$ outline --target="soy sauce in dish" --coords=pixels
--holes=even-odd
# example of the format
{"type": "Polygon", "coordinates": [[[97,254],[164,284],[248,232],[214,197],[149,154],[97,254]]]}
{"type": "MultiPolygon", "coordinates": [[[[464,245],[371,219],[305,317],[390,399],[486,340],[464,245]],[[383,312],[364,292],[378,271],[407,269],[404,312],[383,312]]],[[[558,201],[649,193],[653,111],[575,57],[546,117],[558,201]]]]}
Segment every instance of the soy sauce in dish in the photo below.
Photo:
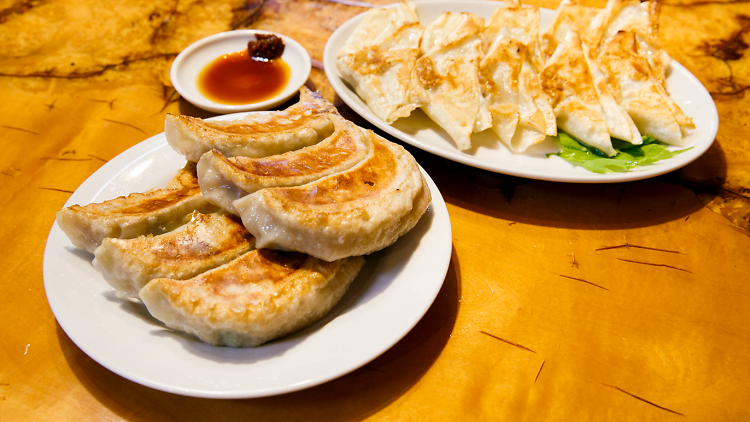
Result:
{"type": "Polygon", "coordinates": [[[223,55],[215,60],[203,69],[198,77],[197,86],[201,93],[212,101],[223,104],[234,105],[255,103],[271,99],[282,91],[290,79],[291,71],[289,67],[280,57],[272,60],[251,57],[247,50],[223,55]]]}

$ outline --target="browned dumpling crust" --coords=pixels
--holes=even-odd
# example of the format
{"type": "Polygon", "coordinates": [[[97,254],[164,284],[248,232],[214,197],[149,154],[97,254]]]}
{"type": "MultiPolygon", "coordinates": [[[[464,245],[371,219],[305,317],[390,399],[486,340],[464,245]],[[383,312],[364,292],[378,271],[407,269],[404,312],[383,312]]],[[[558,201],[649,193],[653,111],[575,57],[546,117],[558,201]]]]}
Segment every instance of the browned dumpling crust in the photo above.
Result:
{"type": "Polygon", "coordinates": [[[350,169],[301,186],[263,189],[235,201],[234,206],[247,228],[257,238],[257,246],[303,252],[327,261],[332,261],[346,257],[372,253],[393,244],[398,238],[413,228],[431,201],[430,190],[414,158],[400,146],[381,138],[372,131],[368,131],[374,147],[366,159],[350,169]]]}
{"type": "Polygon", "coordinates": [[[353,257],[331,262],[323,261],[303,254],[259,249],[247,253],[228,263],[189,280],[153,279],[140,292],[140,297],[152,315],[171,328],[191,334],[210,344],[237,347],[253,347],[301,329],[322,317],[339,301],[365,262],[364,257],[353,257]]]}
{"type": "Polygon", "coordinates": [[[339,116],[331,116],[336,129],[332,135],[318,144],[295,151],[263,158],[235,157],[228,158],[215,150],[207,152],[198,163],[200,186],[206,200],[219,206],[232,213],[236,213],[232,204],[234,200],[261,189],[271,187],[298,186],[350,168],[363,160],[371,151],[373,147],[369,136],[360,128],[339,116]]]}
{"type": "Polygon", "coordinates": [[[143,193],[135,193],[99,203],[94,203],[83,206],[73,205],[58,212],[56,216],[58,225],[77,248],[93,253],[105,238],[118,238],[129,239],[144,235],[166,233],[188,222],[193,211],[208,213],[216,211],[217,207],[205,201],[198,186],[189,186],[178,189],[152,189],[143,193]]]}
{"type": "Polygon", "coordinates": [[[255,240],[247,231],[238,217],[225,214],[202,214],[194,211],[188,224],[172,232],[155,236],[148,235],[132,239],[105,238],[102,243],[95,251],[94,265],[117,291],[118,296],[123,297],[138,298],[138,293],[151,279],[160,278],[187,279],[221,265],[254,248],[255,240]]]}
{"type": "Polygon", "coordinates": [[[337,113],[335,107],[316,93],[303,86],[300,90],[300,101],[284,110],[267,113],[250,113],[244,119],[227,121],[209,121],[198,118],[168,114],[165,121],[165,137],[170,146],[189,161],[197,162],[203,154],[214,148],[226,156],[241,156],[262,157],[282,153],[315,144],[330,135],[334,129],[333,124],[329,116],[337,113]]]}

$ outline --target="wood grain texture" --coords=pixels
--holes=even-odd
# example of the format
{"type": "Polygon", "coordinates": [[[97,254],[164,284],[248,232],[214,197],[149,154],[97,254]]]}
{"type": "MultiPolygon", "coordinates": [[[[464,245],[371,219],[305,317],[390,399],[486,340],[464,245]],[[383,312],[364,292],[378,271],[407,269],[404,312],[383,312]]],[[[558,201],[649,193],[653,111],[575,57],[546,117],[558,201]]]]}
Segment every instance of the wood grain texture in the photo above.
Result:
{"type": "MultiPolygon", "coordinates": [[[[646,181],[609,185],[574,185],[526,180],[477,170],[407,147],[433,178],[448,204],[453,232],[453,255],[443,289],[424,319],[398,344],[365,367],[321,386],[277,397],[228,401],[187,398],[145,388],[109,372],[80,351],[59,328],[47,304],[42,280],[42,253],[54,216],[70,195],[93,172],[122,151],[161,131],[166,112],[211,117],[178,97],[169,80],[169,65],[178,52],[197,39],[232,28],[251,27],[276,31],[295,38],[320,62],[327,37],[342,23],[365,9],[319,0],[186,1],[180,0],[102,2],[61,0],[11,1],[0,1],[0,137],[1,141],[0,259],[7,275],[0,285],[2,332],[0,347],[0,419],[4,421],[117,420],[147,421],[240,420],[293,421],[494,420],[741,421],[750,419],[750,219],[750,14],[745,1],[664,1],[659,38],[670,54],[700,79],[714,97],[721,121],[716,143],[703,157],[681,170],[646,181]]],[[[307,83],[341,108],[343,114],[365,124],[338,101],[322,70],[314,69],[307,83]]],[[[558,1],[544,0],[533,4],[554,9],[558,1]]],[[[592,0],[586,4],[603,7],[604,1],[592,0]]]]}

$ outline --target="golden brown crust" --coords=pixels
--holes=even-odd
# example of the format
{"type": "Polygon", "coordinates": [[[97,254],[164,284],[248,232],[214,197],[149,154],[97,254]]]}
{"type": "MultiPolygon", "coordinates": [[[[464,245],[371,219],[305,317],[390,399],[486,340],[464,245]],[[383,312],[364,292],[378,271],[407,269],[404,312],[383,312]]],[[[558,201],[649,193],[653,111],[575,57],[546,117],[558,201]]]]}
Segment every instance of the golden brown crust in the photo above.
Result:
{"type": "Polygon", "coordinates": [[[251,251],[228,263],[189,280],[155,279],[148,283],[140,292],[140,297],[154,316],[164,322],[169,327],[190,333],[211,344],[238,347],[255,346],[298,330],[325,315],[341,298],[364,263],[364,257],[354,257],[332,262],[327,262],[299,253],[260,249],[251,251]]]}
{"type": "Polygon", "coordinates": [[[385,140],[368,131],[375,147],[367,158],[351,169],[301,186],[263,189],[237,200],[233,204],[249,231],[257,238],[258,246],[299,251],[330,261],[350,256],[368,254],[388,246],[413,227],[425,211],[431,199],[429,188],[412,156],[401,147],[385,140]]]}
{"type": "Polygon", "coordinates": [[[76,247],[93,253],[105,237],[118,238],[133,238],[148,234],[158,234],[170,231],[186,223],[194,210],[209,213],[215,211],[216,207],[205,201],[198,187],[187,187],[179,189],[154,189],[141,193],[135,193],[99,203],[94,203],[83,206],[74,205],[57,212],[57,223],[76,247]]]}
{"type": "Polygon", "coordinates": [[[332,116],[336,129],[332,135],[325,140],[315,145],[286,153],[262,158],[242,157],[225,157],[215,149],[203,155],[199,163],[199,176],[204,194],[208,195],[211,188],[222,189],[230,183],[249,193],[267,187],[300,185],[352,167],[365,158],[372,148],[372,143],[360,128],[339,116],[332,116]],[[221,182],[208,180],[214,172],[220,177],[221,182]]]}
{"type": "Polygon", "coordinates": [[[328,136],[333,130],[333,126],[328,116],[337,112],[334,106],[317,94],[303,86],[300,90],[300,101],[286,109],[265,114],[259,113],[248,114],[244,119],[229,121],[209,121],[194,117],[167,115],[165,122],[165,136],[172,149],[185,156],[188,161],[198,161],[202,154],[214,148],[228,156],[242,155],[246,156],[261,157],[285,152],[314,144],[328,136]]]}
{"type": "Polygon", "coordinates": [[[96,249],[94,266],[102,272],[106,279],[118,292],[118,296],[137,297],[138,292],[150,279],[163,277],[179,279],[189,278],[225,263],[248,251],[254,247],[255,241],[242,224],[239,218],[231,215],[205,214],[194,212],[189,223],[178,230],[165,234],[154,236],[149,235],[131,239],[104,239],[101,246],[96,249]]]}

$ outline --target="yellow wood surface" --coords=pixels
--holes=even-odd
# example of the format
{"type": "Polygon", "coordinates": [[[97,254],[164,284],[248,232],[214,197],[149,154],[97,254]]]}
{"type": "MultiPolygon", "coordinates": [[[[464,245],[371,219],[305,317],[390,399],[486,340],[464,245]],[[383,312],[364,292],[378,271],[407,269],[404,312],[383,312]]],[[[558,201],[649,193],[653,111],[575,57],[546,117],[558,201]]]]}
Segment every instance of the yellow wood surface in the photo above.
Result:
{"type": "MultiPolygon", "coordinates": [[[[696,75],[712,94],[722,119],[717,140],[705,156],[681,170],[646,181],[608,185],[575,185],[526,180],[481,171],[408,148],[436,182],[447,203],[453,230],[453,254],[444,287],[425,317],[400,343],[366,366],[324,385],[276,397],[228,401],[189,398],[152,390],[119,377],[87,357],[59,328],[45,298],[42,273],[43,250],[56,213],[79,185],[108,160],[161,130],[167,112],[209,117],[174,94],[168,69],[175,54],[197,39],[229,29],[247,27],[273,30],[298,39],[319,62],[327,38],[339,25],[364,9],[319,0],[297,1],[162,0],[109,2],[60,0],[0,1],[0,202],[0,260],[5,275],[0,283],[0,421],[166,421],[245,420],[288,421],[505,420],[640,421],[649,420],[750,421],[750,139],[750,5],[743,1],[666,1],[661,9],[660,40],[671,55],[696,75]]],[[[322,70],[314,69],[307,86],[318,89],[350,118],[357,119],[336,97],[322,70]]],[[[555,9],[557,1],[549,0],[536,5],[555,9]]]]}

